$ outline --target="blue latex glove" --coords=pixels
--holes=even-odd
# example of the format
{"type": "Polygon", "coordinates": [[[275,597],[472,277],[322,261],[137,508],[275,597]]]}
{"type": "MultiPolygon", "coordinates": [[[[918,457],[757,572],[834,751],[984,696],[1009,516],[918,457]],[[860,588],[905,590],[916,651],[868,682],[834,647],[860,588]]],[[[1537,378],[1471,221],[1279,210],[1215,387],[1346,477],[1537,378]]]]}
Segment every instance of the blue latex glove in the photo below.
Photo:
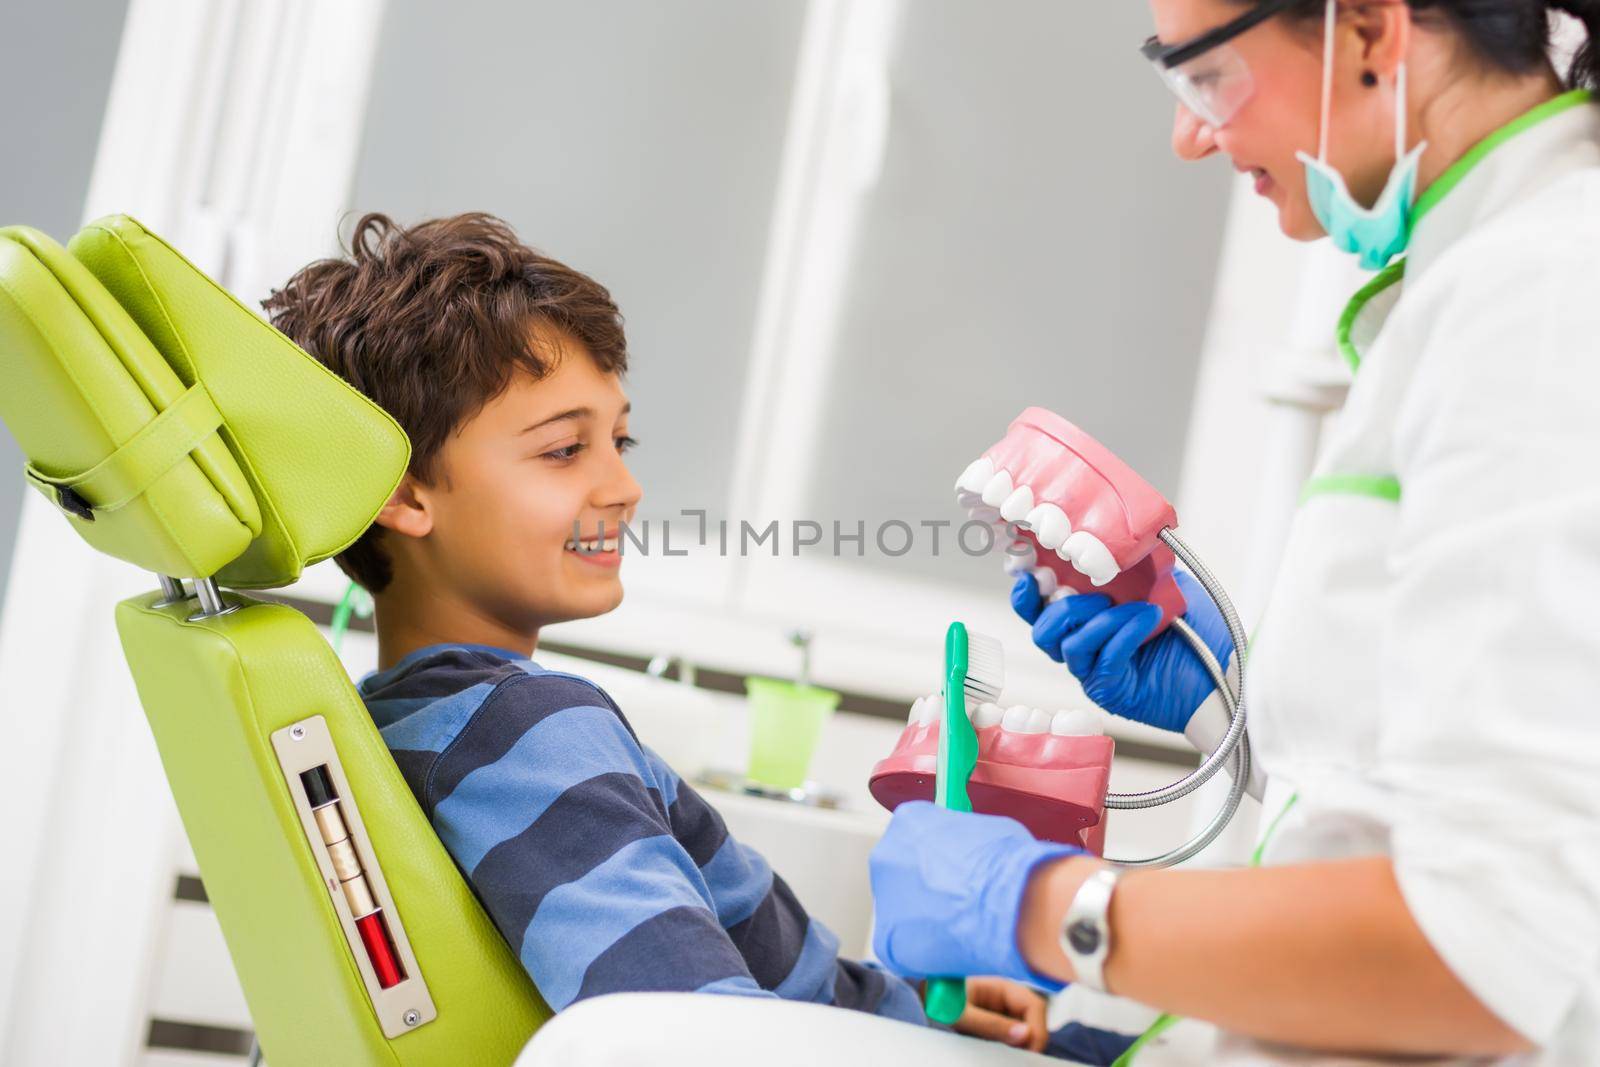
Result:
{"type": "MultiPolygon", "coordinates": [[[[1161,608],[1142,601],[1113,606],[1103,594],[1071,595],[1045,607],[1033,575],[1023,574],[1012,589],[1012,606],[1033,628],[1033,642],[1056,662],[1065,662],[1094,703],[1114,714],[1173,732],[1183,732],[1195,712],[1215,688],[1209,673],[1183,638],[1170,628],[1149,643],[1143,643],[1161,621],[1161,608]]],[[[1188,605],[1184,617],[1226,669],[1235,647],[1221,614],[1196,580],[1184,571],[1173,572],[1188,605]]]]}
{"type": "Polygon", "coordinates": [[[884,836],[871,855],[870,868],[875,910],[874,952],[886,967],[906,977],[993,975],[1007,977],[1056,991],[1063,985],[1031,971],[1017,947],[1016,928],[1027,878],[1042,862],[1085,853],[1079,848],[1036,840],[1018,821],[1005,817],[953,812],[923,800],[898,806],[884,836]]]}

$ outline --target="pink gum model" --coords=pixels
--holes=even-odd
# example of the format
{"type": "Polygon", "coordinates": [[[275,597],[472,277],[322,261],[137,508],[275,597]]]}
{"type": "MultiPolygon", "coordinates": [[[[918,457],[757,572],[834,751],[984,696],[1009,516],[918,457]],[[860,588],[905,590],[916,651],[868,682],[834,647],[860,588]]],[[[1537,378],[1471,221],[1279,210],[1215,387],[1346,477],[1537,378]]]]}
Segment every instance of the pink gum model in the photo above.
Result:
{"type": "MultiPolygon", "coordinates": [[[[1174,554],[1158,539],[1161,531],[1178,523],[1174,509],[1152,486],[1107,449],[1069,421],[1043,408],[1029,407],[1012,422],[1005,437],[969,467],[956,487],[964,503],[974,508],[974,514],[1006,526],[1018,538],[1009,550],[1020,567],[1038,575],[1046,593],[1067,588],[1080,593],[1104,593],[1115,603],[1148,600],[1164,610],[1158,634],[1187,609],[1173,576],[1174,554]],[[1037,574],[1042,566],[1054,576],[1053,583],[1037,574]]],[[[1003,533],[996,543],[1005,546],[1009,541],[1003,533]]]]}
{"type": "MultiPolygon", "coordinates": [[[[1009,816],[1021,822],[1035,837],[1079,846],[1097,855],[1103,854],[1105,831],[1104,807],[1114,749],[1114,739],[1103,735],[1067,736],[1013,732],[998,726],[976,728],[980,752],[969,782],[969,795],[976,812],[1009,816]]],[[[908,724],[891,754],[876,765],[868,783],[877,802],[891,810],[907,800],[934,798],[940,722],[908,724]]]]}

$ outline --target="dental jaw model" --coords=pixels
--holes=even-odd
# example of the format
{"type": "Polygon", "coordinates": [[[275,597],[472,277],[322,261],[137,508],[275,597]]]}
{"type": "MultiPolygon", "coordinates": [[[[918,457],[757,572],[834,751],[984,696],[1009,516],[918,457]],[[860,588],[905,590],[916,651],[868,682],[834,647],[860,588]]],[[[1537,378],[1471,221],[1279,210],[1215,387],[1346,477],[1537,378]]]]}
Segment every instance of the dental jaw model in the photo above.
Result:
{"type": "Polygon", "coordinates": [[[1044,596],[1053,600],[1074,592],[1107,594],[1116,603],[1141,600],[1163,607],[1161,631],[1187,607],[1172,575],[1175,554],[1159,540],[1161,531],[1176,526],[1176,513],[1160,494],[1108,450],[1061,417],[1040,408],[1028,408],[1012,424],[1006,437],[969,465],[956,485],[958,501],[973,517],[999,526],[996,542],[1005,546],[1008,572],[1032,571],[1044,596]]]}
{"type": "MultiPolygon", "coordinates": [[[[973,811],[1016,817],[1035,837],[1081,847],[1098,855],[1103,851],[1105,829],[1104,812],[1114,746],[1113,739],[1102,733],[1099,713],[1085,709],[1051,712],[1019,705],[1006,708],[992,702],[980,704],[970,713],[978,744],[977,762],[966,785],[973,811]]],[[[937,693],[914,702],[908,723],[891,755],[876,766],[868,786],[876,800],[891,810],[909,799],[932,799],[935,790],[944,701],[937,693]]]]}
{"type": "MultiPolygon", "coordinates": [[[[1160,605],[1164,616],[1152,636],[1175,627],[1209,671],[1233,719],[1226,737],[1195,772],[1158,790],[1128,794],[1107,792],[1114,744],[1098,730],[1098,713],[1083,711],[1054,712],[985,704],[970,710],[978,736],[978,757],[968,785],[974,811],[1017,817],[1035,836],[1102,852],[1106,809],[1140,809],[1162,805],[1192,793],[1230,762],[1234,781],[1221,811],[1191,841],[1162,855],[1134,860],[1112,859],[1123,866],[1170,866],[1196,855],[1221,833],[1237,809],[1250,773],[1242,678],[1247,641],[1233,606],[1210,572],[1175,535],[1176,513],[1160,494],[1109,451],[1065,419],[1041,408],[1028,408],[1012,423],[1005,437],[968,466],[956,486],[958,500],[974,517],[997,526],[996,550],[1004,551],[1008,573],[1032,572],[1050,600],[1078,593],[1102,593],[1116,603],[1140,600],[1160,605]],[[1180,559],[1216,602],[1229,627],[1240,664],[1238,693],[1232,688],[1215,656],[1181,618],[1187,606],[1171,572],[1180,559]]],[[[890,809],[907,800],[931,798],[935,788],[939,699],[933,698],[913,705],[911,719],[892,753],[875,767],[868,786],[876,799],[890,809]]]]}

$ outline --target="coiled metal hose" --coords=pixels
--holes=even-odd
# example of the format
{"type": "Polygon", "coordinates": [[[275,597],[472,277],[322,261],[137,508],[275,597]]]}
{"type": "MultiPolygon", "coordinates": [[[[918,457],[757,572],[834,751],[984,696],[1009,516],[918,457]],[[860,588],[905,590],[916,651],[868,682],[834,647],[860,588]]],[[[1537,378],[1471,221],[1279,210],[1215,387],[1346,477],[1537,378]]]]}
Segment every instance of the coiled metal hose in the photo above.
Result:
{"type": "Polygon", "coordinates": [[[1226,802],[1206,827],[1185,844],[1156,856],[1133,860],[1108,857],[1108,862],[1125,867],[1152,868],[1174,866],[1198,854],[1219,836],[1238,811],[1250,776],[1251,756],[1246,727],[1244,683],[1247,638],[1235,608],[1212,572],[1171,529],[1164,529],[1159,536],[1196,578],[1219,609],[1234,644],[1239,680],[1237,694],[1231,687],[1225,671],[1215,655],[1186,621],[1179,617],[1172,624],[1206,667],[1230,715],[1230,726],[1224,738],[1195,771],[1179,781],[1155,790],[1135,793],[1108,793],[1106,800],[1107,809],[1134,810],[1160,806],[1193,793],[1211,779],[1229,761],[1233,780],[1226,802]]]}

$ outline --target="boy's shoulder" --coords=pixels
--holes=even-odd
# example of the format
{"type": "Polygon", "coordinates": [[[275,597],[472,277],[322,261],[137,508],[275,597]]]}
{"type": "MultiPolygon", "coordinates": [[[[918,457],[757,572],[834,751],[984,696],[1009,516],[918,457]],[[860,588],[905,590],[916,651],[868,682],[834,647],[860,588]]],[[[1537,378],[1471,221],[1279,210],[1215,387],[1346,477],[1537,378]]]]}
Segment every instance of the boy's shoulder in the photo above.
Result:
{"type": "Polygon", "coordinates": [[[398,765],[427,811],[446,792],[438,790],[439,771],[447,756],[470,770],[506,754],[540,724],[564,712],[561,722],[546,729],[553,734],[570,722],[585,731],[625,732],[634,745],[639,744],[633,729],[609,695],[593,681],[571,673],[548,670],[513,653],[485,646],[447,645],[414,652],[392,668],[363,677],[357,688],[398,765]]]}

